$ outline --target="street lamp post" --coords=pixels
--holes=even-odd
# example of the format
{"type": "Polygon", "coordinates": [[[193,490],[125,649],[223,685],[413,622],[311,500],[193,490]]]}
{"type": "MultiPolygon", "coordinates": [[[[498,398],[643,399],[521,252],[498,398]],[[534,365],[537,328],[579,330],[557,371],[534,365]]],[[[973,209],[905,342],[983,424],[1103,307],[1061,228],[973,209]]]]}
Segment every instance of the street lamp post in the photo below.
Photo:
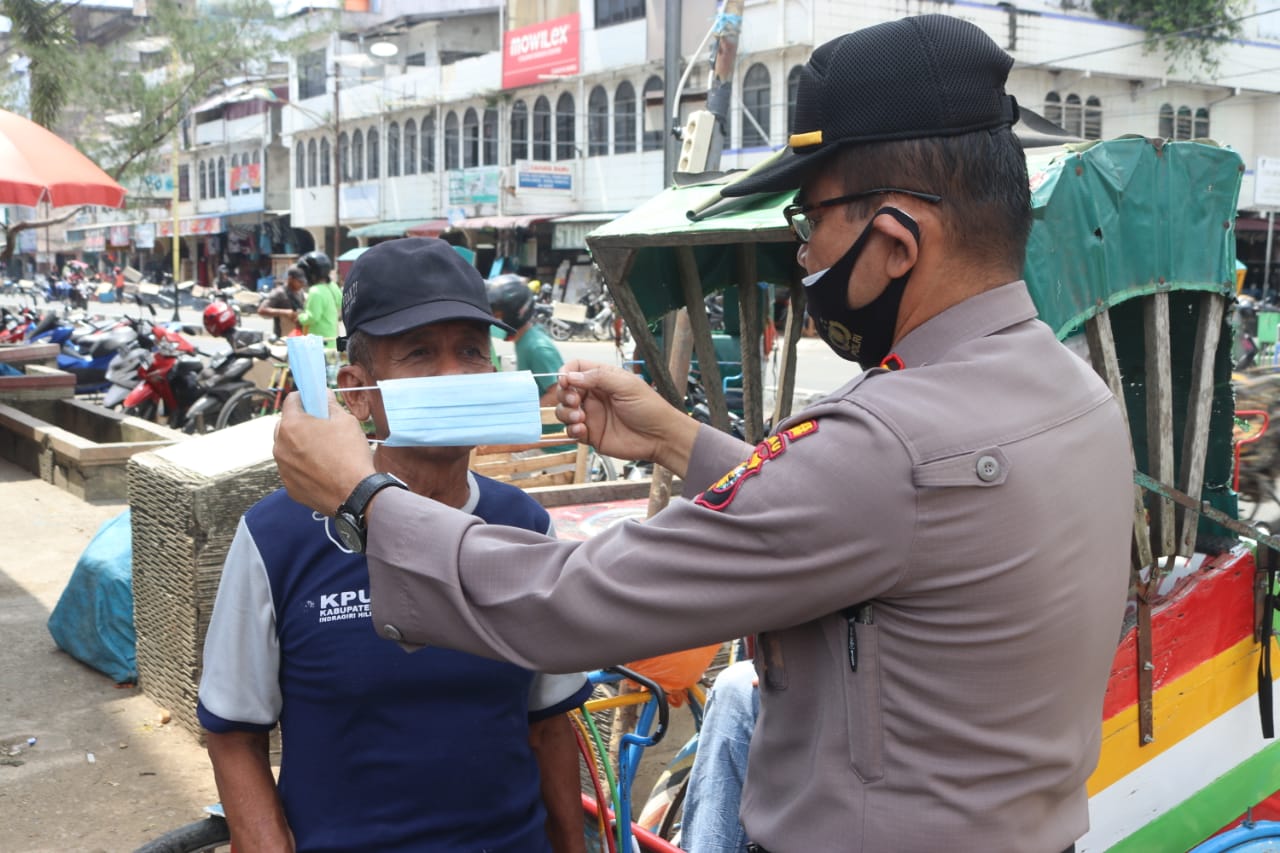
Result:
{"type": "MultiPolygon", "coordinates": [[[[171,174],[173,184],[171,198],[172,231],[171,240],[173,300],[173,309],[172,322],[180,322],[179,306],[180,250],[179,221],[180,184],[179,154],[181,149],[181,118],[175,122],[171,174]]],[[[172,69],[176,80],[178,67],[178,54],[175,48],[171,55],[172,69]]]]}

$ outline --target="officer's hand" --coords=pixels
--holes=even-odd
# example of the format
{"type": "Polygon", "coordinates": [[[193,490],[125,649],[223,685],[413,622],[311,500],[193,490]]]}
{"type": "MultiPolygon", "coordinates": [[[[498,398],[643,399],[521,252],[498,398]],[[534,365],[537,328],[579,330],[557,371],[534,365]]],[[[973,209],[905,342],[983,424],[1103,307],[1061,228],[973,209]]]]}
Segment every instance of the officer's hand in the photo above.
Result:
{"type": "Polygon", "coordinates": [[[684,476],[698,428],[698,422],[671,406],[639,376],[618,367],[573,360],[565,365],[559,378],[557,415],[570,437],[590,444],[602,453],[619,458],[655,461],[679,475],[684,476]]]}
{"type": "Polygon", "coordinates": [[[328,419],[313,417],[305,413],[298,393],[287,395],[282,408],[282,416],[276,432],[273,452],[281,477],[290,496],[296,501],[331,517],[364,477],[376,472],[360,422],[338,404],[333,393],[328,391],[328,419]]]}

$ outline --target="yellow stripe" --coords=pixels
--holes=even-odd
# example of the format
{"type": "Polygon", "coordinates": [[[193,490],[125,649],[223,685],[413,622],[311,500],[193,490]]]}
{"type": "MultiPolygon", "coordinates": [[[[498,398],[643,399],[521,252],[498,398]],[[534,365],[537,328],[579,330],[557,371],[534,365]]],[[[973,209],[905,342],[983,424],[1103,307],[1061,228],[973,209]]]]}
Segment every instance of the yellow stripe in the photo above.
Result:
{"type": "Polygon", "coordinates": [[[1088,794],[1092,796],[1174,746],[1255,693],[1257,689],[1256,669],[1259,647],[1250,636],[1156,691],[1153,698],[1153,742],[1145,746],[1139,744],[1138,709],[1136,703],[1103,722],[1101,757],[1097,768],[1088,781],[1088,794]]]}
{"type": "Polygon", "coordinates": [[[805,147],[812,145],[822,144],[823,140],[823,131],[819,130],[810,132],[791,134],[789,138],[789,144],[792,148],[805,147]]]}

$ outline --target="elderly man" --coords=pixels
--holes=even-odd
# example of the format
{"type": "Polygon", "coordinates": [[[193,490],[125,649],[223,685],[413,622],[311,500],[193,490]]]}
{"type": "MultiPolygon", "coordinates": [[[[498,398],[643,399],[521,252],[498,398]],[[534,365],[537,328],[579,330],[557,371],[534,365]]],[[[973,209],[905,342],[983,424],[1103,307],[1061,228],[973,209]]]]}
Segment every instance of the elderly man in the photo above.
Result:
{"type": "MultiPolygon", "coordinates": [[[[653,459],[685,477],[685,496],[644,524],[616,525],[583,545],[548,542],[531,533],[485,525],[440,503],[398,490],[382,491],[369,512],[368,550],[376,629],[407,644],[441,645],[555,670],[642,657],[758,631],[760,714],[752,739],[740,817],[755,849],[774,851],[1063,851],[1088,829],[1086,780],[1098,759],[1102,700],[1125,604],[1132,504],[1131,449],[1119,408],[1104,384],[1041,323],[1020,275],[1030,220],[1026,164],[1011,127],[1019,111],[1003,87],[1012,61],[980,28],[955,18],[930,14],[872,26],[820,46],[801,70],[788,155],[729,187],[731,193],[799,191],[785,213],[794,231],[816,328],[833,350],[867,368],[845,386],[779,426],[755,451],[665,405],[639,378],[616,369],[567,364],[558,409],[571,434],[616,457],[653,459]]],[[[371,473],[354,420],[313,418],[287,404],[275,452],[291,496],[329,514],[371,473]]]]}
{"type": "MultiPolygon", "coordinates": [[[[520,490],[468,472],[469,447],[384,446],[355,449],[379,473],[352,502],[342,523],[313,513],[279,490],[246,512],[229,551],[206,642],[198,709],[236,849],[423,851],[579,851],[584,846],[576,745],[565,711],[580,705],[590,690],[583,675],[540,676],[527,668],[439,648],[410,653],[378,637],[370,624],[368,571],[359,539],[365,504],[381,489],[409,490],[494,526],[510,526],[543,536],[551,530],[548,513],[520,490]],[[279,785],[271,778],[267,732],[279,721],[283,733],[279,785]]],[[[349,410],[360,420],[372,419],[376,437],[386,438],[387,422],[376,380],[491,372],[489,327],[493,324],[481,276],[439,240],[407,239],[381,244],[363,255],[353,267],[343,310],[350,362],[338,375],[349,410]]]]}

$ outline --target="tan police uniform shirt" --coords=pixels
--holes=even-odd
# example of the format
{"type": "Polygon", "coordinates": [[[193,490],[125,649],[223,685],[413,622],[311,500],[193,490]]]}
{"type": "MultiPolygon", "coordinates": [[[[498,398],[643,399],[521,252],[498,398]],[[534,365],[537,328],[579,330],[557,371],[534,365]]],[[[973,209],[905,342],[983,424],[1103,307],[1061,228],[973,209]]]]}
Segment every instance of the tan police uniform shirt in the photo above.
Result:
{"type": "Polygon", "coordinates": [[[1118,405],[1098,377],[1038,320],[1024,284],[1015,282],[974,297],[936,316],[906,336],[896,349],[905,369],[870,371],[790,420],[756,450],[705,427],[698,436],[682,499],[645,523],[620,523],[584,543],[554,542],[524,531],[492,526],[402,490],[383,491],[371,516],[369,556],[375,626],[384,636],[411,644],[441,644],[550,672],[581,670],[760,632],[761,712],[752,745],[741,816],[749,836],[775,853],[923,851],[1058,851],[1087,831],[1086,779],[1098,760],[1102,698],[1119,635],[1126,592],[1133,492],[1131,448],[1118,405]],[[858,667],[851,666],[849,606],[871,601],[853,626],[858,667]]]}

